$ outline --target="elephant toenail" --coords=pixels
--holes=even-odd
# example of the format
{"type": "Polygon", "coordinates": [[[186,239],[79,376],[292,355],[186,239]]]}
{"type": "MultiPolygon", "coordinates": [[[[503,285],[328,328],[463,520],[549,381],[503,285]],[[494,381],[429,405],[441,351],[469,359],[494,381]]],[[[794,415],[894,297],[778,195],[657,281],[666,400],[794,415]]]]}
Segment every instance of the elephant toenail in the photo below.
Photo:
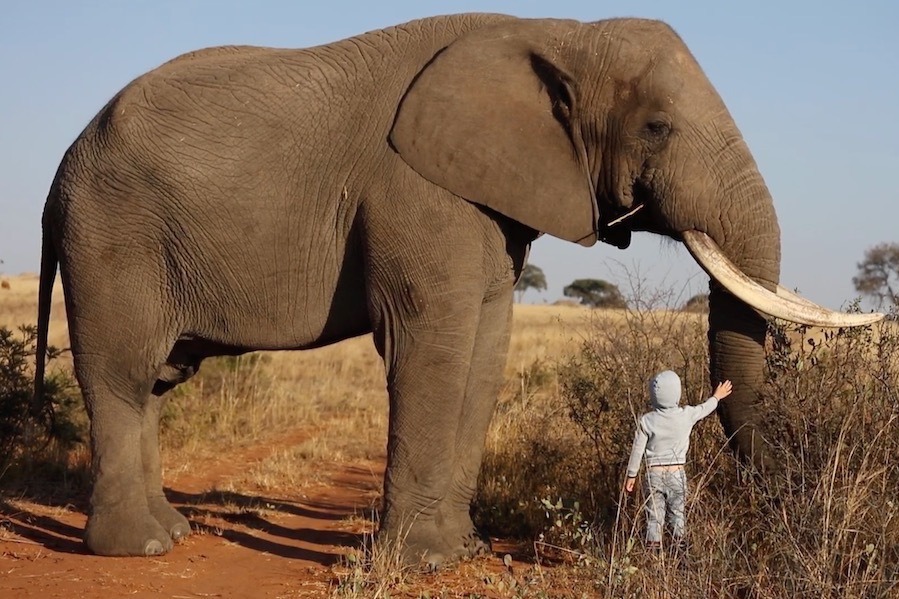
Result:
{"type": "Polygon", "coordinates": [[[165,550],[161,542],[157,540],[149,540],[145,546],[144,553],[145,556],[153,556],[165,554],[165,550]]]}

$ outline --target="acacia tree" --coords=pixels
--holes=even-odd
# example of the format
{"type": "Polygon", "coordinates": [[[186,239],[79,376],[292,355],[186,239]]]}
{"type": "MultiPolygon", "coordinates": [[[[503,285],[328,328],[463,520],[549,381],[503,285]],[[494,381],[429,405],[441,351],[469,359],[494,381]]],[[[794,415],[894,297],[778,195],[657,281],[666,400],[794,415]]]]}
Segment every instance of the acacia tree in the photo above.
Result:
{"type": "Polygon", "coordinates": [[[567,297],[578,298],[582,304],[594,307],[613,308],[627,308],[627,303],[617,286],[604,280],[592,279],[577,279],[563,289],[563,294],[567,297]]]}
{"type": "Polygon", "coordinates": [[[686,312],[709,313],[709,293],[700,293],[693,296],[686,301],[680,309],[682,311],[686,312]]]}
{"type": "Polygon", "coordinates": [[[524,293],[529,289],[533,289],[537,291],[545,291],[547,287],[545,276],[542,270],[535,265],[530,264],[526,264],[522,271],[521,275],[514,289],[517,296],[517,301],[521,303],[524,293]]]}
{"type": "Polygon", "coordinates": [[[889,307],[899,305],[899,296],[896,291],[899,287],[899,243],[881,243],[865,251],[864,260],[857,264],[858,270],[857,276],[853,277],[853,284],[858,292],[873,299],[879,308],[889,307]]]}

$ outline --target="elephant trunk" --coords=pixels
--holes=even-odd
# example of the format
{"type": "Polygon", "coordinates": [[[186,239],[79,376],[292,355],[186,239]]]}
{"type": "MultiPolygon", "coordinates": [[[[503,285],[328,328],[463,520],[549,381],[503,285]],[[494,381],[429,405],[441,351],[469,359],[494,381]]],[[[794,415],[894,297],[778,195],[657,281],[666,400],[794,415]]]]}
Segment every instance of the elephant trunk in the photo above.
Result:
{"type": "Polygon", "coordinates": [[[741,457],[751,459],[759,468],[770,470],[773,466],[764,437],[764,415],[760,407],[759,395],[764,379],[766,322],[763,314],[810,326],[829,327],[846,327],[870,325],[882,319],[883,314],[843,314],[825,309],[786,290],[777,284],[780,258],[779,230],[770,195],[747,151],[741,160],[737,151],[736,168],[724,170],[737,174],[736,185],[731,184],[716,191],[725,208],[718,222],[709,225],[709,233],[699,230],[683,230],[681,235],[690,252],[711,276],[709,330],[712,384],[729,379],[734,383],[734,393],[720,408],[721,419],[732,446],[741,457]]]}
{"type": "MultiPolygon", "coordinates": [[[[720,404],[719,415],[730,444],[739,456],[764,470],[771,470],[774,465],[765,439],[764,411],[760,403],[760,394],[764,380],[766,320],[762,314],[727,290],[720,280],[712,278],[710,284],[709,344],[711,384],[731,379],[734,390],[731,396],[720,404]]],[[[769,291],[776,292],[780,269],[780,231],[771,196],[745,144],[741,140],[726,154],[731,158],[722,162],[722,171],[734,176],[733,183],[720,184],[715,192],[721,196],[722,213],[718,225],[707,233],[717,241],[722,251],[742,273],[769,291]]]]}
{"type": "Polygon", "coordinates": [[[709,344],[710,354],[710,374],[713,385],[720,381],[731,380],[734,385],[734,391],[730,397],[720,404],[719,416],[731,446],[741,458],[749,460],[762,469],[770,470],[772,466],[765,440],[765,430],[759,396],[763,382],[765,361],[764,343],[766,330],[766,321],[759,313],[727,292],[713,280],[710,286],[709,344]]]}

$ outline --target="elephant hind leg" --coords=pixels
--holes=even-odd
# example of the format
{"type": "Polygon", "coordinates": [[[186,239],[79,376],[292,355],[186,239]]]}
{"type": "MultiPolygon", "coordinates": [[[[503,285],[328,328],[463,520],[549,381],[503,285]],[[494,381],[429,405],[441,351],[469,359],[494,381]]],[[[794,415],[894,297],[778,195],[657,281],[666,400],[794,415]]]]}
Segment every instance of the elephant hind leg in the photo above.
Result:
{"type": "Polygon", "coordinates": [[[90,512],[84,538],[91,552],[102,555],[159,555],[172,548],[171,534],[151,512],[146,491],[146,476],[144,426],[147,415],[152,378],[148,375],[143,381],[113,376],[128,367],[95,354],[89,357],[76,354],[75,361],[91,422],[91,438],[93,487],[90,512]]]}
{"type": "Polygon", "coordinates": [[[141,438],[141,451],[144,485],[148,508],[153,517],[168,533],[172,540],[179,540],[188,536],[191,530],[189,521],[169,503],[163,492],[161,461],[159,446],[159,422],[165,398],[156,394],[154,386],[154,392],[146,401],[143,411],[141,438]]]}
{"type": "MultiPolygon", "coordinates": [[[[161,497],[161,475],[159,468],[157,427],[161,401],[150,393],[176,335],[163,332],[165,319],[159,303],[150,303],[142,297],[143,311],[136,312],[128,306],[135,298],[121,297],[109,302],[78,302],[79,297],[111,297],[103,289],[75,289],[71,296],[76,302],[70,316],[75,371],[84,396],[90,419],[93,488],[90,503],[90,512],[84,538],[89,550],[100,555],[158,555],[172,549],[172,534],[183,535],[186,525],[171,508],[156,501],[151,511],[148,488],[158,489],[161,497]]],[[[128,289],[128,281],[122,281],[122,288],[128,289]]]]}
{"type": "Polygon", "coordinates": [[[159,426],[161,414],[166,400],[164,394],[179,384],[188,380],[198,372],[202,361],[206,354],[200,354],[195,344],[178,341],[173,347],[165,363],[159,370],[151,395],[147,400],[143,412],[141,439],[141,449],[145,492],[150,513],[169,534],[172,539],[177,541],[190,535],[191,530],[189,521],[169,503],[164,494],[159,443],[159,426]]]}
{"type": "Polygon", "coordinates": [[[179,540],[189,535],[191,530],[189,521],[169,503],[164,494],[161,472],[161,460],[159,448],[159,420],[166,400],[165,393],[197,374],[204,359],[216,355],[239,355],[245,353],[246,348],[230,346],[209,342],[199,338],[179,339],[172,348],[164,364],[159,368],[151,395],[147,400],[143,411],[141,443],[144,483],[148,506],[151,514],[169,534],[173,540],[179,540]]]}

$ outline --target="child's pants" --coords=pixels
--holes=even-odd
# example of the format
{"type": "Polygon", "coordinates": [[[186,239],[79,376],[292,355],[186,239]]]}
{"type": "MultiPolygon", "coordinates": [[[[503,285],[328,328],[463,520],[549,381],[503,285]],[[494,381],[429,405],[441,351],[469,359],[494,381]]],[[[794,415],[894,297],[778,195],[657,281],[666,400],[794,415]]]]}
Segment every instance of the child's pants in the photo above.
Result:
{"type": "Polygon", "coordinates": [[[673,471],[649,468],[647,475],[647,484],[645,488],[645,507],[647,522],[646,543],[661,543],[663,526],[667,518],[668,523],[675,541],[679,541],[683,538],[685,524],[684,507],[687,494],[687,484],[685,471],[682,467],[673,471]]]}

